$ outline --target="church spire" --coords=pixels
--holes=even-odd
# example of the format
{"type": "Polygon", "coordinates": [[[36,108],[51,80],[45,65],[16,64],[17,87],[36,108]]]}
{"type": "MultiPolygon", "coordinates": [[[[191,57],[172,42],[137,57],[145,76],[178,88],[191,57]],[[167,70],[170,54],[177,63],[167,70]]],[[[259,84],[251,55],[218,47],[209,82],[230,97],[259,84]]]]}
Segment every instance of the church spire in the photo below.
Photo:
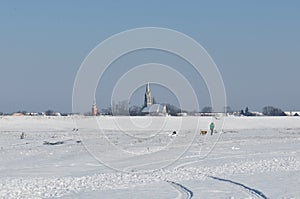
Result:
{"type": "Polygon", "coordinates": [[[146,92],[147,94],[149,92],[150,94],[150,83],[148,81],[147,85],[146,92]]]}
{"type": "Polygon", "coordinates": [[[149,81],[146,87],[146,91],[145,96],[144,106],[147,107],[152,105],[152,100],[150,88],[150,84],[149,81]]]}

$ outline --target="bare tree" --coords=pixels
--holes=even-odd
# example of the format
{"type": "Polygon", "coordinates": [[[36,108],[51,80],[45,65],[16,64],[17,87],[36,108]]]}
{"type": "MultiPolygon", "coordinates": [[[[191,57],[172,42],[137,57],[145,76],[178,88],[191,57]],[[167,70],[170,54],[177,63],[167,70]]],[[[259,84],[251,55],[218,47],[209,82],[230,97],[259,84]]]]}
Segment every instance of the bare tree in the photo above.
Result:
{"type": "Polygon", "coordinates": [[[263,108],[263,114],[267,116],[286,116],[286,115],[281,109],[273,107],[274,106],[267,106],[263,108]]]}
{"type": "Polygon", "coordinates": [[[134,106],[136,105],[132,106],[129,108],[130,117],[131,116],[137,116],[141,115],[142,108],[138,106],[134,106]]]}
{"type": "Polygon", "coordinates": [[[52,110],[47,110],[46,112],[45,110],[45,115],[48,116],[53,116],[54,115],[54,111],[52,110]]]}
{"type": "Polygon", "coordinates": [[[122,100],[124,101],[120,101],[117,103],[113,102],[112,110],[112,114],[115,115],[128,116],[129,114],[128,101],[126,100],[122,100]]]}
{"type": "Polygon", "coordinates": [[[207,106],[201,109],[203,110],[200,112],[205,113],[212,113],[212,107],[207,106]]]}

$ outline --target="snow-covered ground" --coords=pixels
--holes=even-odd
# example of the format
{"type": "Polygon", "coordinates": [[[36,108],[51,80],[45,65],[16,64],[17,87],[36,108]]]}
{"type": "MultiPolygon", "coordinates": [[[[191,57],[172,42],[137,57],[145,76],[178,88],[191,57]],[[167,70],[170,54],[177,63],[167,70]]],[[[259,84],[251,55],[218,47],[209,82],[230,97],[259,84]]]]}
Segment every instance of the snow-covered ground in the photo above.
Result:
{"type": "Polygon", "coordinates": [[[229,117],[223,118],[189,117],[0,117],[0,198],[155,198],[300,198],[300,117],[229,117]],[[211,136],[209,132],[205,135],[200,134],[200,130],[208,130],[208,125],[212,120],[216,125],[216,132],[211,136]],[[26,138],[19,139],[23,131],[26,138]]]}

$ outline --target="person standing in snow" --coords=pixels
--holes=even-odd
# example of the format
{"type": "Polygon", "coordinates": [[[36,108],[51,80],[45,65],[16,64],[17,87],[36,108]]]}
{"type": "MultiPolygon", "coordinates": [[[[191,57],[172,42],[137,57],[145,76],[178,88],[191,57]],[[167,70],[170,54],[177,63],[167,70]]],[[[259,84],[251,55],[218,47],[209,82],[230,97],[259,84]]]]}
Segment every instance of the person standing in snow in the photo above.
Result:
{"type": "Polygon", "coordinates": [[[213,122],[212,123],[211,121],[210,126],[211,135],[213,135],[214,128],[215,126],[213,122]]]}

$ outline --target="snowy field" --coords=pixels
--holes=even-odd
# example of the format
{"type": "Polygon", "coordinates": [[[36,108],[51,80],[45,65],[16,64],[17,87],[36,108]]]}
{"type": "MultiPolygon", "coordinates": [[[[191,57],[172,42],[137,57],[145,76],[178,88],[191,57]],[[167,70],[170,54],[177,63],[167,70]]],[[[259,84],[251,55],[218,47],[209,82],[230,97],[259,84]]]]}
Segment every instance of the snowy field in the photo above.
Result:
{"type": "Polygon", "coordinates": [[[300,198],[300,117],[236,117],[216,118],[194,117],[21,117],[0,117],[0,198],[155,198],[300,198]],[[216,130],[212,136],[209,132],[205,135],[200,134],[200,130],[207,130],[211,120],[216,124],[216,130]],[[24,133],[24,139],[19,138],[24,133]]]}

